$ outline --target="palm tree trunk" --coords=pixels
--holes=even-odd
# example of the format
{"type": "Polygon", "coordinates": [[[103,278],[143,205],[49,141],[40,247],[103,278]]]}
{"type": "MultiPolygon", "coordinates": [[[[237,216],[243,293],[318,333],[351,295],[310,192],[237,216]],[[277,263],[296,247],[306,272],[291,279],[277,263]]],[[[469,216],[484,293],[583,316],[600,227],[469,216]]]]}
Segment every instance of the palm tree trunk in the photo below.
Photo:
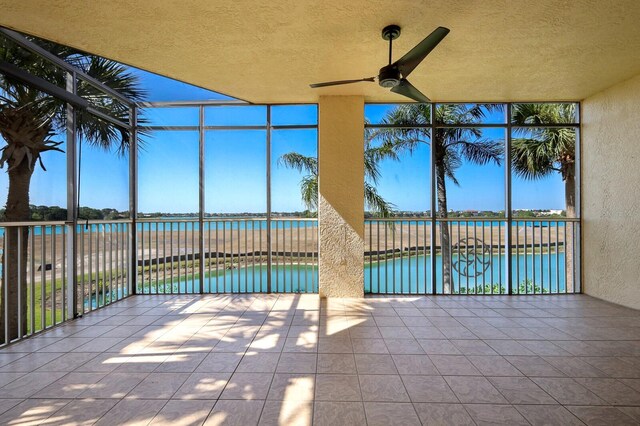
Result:
{"type": "MultiPolygon", "coordinates": [[[[0,323],[0,334],[2,342],[12,340],[18,337],[21,329],[23,336],[27,331],[27,272],[28,238],[29,231],[28,227],[7,227],[5,231],[5,245],[3,253],[3,279],[0,300],[2,304],[0,323]],[[5,326],[5,308],[8,320],[5,326]],[[4,335],[6,329],[8,334],[4,335]]],[[[30,181],[33,171],[29,162],[25,160],[15,168],[9,170],[9,187],[5,215],[5,220],[9,222],[26,221],[30,219],[29,196],[30,181]]]]}
{"type": "MultiPolygon", "coordinates": [[[[565,255],[565,280],[567,292],[574,292],[574,271],[576,275],[581,271],[575,271],[574,252],[575,243],[574,242],[574,223],[565,223],[566,228],[565,255]]],[[[565,194],[566,216],[568,218],[576,218],[575,205],[575,181],[574,172],[566,173],[565,184],[565,194]]]]}
{"type": "MultiPolygon", "coordinates": [[[[444,294],[450,294],[452,289],[451,274],[451,257],[450,242],[449,223],[441,220],[439,224],[440,230],[440,239],[443,281],[443,290],[444,294]]],[[[436,184],[437,192],[438,218],[448,218],[446,189],[444,165],[441,161],[436,161],[436,184]]]]}

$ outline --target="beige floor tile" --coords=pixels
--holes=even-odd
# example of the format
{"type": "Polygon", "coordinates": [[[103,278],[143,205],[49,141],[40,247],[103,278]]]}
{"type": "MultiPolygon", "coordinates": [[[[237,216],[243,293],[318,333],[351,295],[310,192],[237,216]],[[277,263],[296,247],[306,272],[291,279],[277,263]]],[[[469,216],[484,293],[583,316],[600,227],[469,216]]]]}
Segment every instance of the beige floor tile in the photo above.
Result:
{"type": "Polygon", "coordinates": [[[280,357],[280,353],[261,353],[253,351],[247,351],[237,367],[236,371],[244,373],[271,373],[275,372],[279,357],[280,357]]]}
{"type": "Polygon", "coordinates": [[[429,355],[429,356],[441,375],[481,375],[480,373],[467,358],[461,355],[429,355]]]}
{"type": "Polygon", "coordinates": [[[515,408],[534,426],[560,425],[565,426],[580,426],[584,424],[581,421],[569,411],[561,405],[516,405],[515,408]]]}
{"type": "Polygon", "coordinates": [[[72,352],[58,358],[40,367],[37,371],[46,371],[71,372],[98,356],[97,353],[72,352]]]}
{"type": "Polygon", "coordinates": [[[219,400],[214,407],[204,424],[207,426],[244,426],[257,425],[259,420],[264,403],[262,400],[219,400]]]}
{"type": "Polygon", "coordinates": [[[357,370],[356,369],[354,354],[349,353],[345,354],[327,354],[319,353],[317,363],[317,374],[356,374],[357,370]]]}
{"type": "Polygon", "coordinates": [[[282,401],[268,400],[265,404],[259,421],[259,425],[264,426],[311,426],[313,418],[313,401],[304,401],[290,400],[282,401]]]}
{"type": "Polygon", "coordinates": [[[229,380],[223,392],[219,398],[224,399],[261,400],[266,399],[271,383],[273,377],[273,373],[234,373],[229,380]]]}
{"type": "Polygon", "coordinates": [[[68,374],[39,391],[32,396],[34,398],[75,398],[87,390],[96,383],[106,376],[106,373],[97,373],[73,372],[68,374]]]}
{"type": "Polygon", "coordinates": [[[529,377],[565,377],[565,374],[547,362],[542,358],[538,356],[505,356],[508,362],[510,363],[525,375],[529,377]]]}
{"type": "Polygon", "coordinates": [[[358,375],[363,401],[392,402],[410,402],[409,397],[400,376],[396,375],[358,375]]]}
{"type": "Polygon", "coordinates": [[[24,399],[0,399],[0,415],[17,405],[24,401],[24,399]]]}
{"type": "Polygon", "coordinates": [[[368,426],[420,426],[421,424],[412,404],[408,403],[396,403],[364,402],[365,412],[368,426]]]}
{"type": "Polygon", "coordinates": [[[276,373],[270,387],[267,399],[272,400],[313,400],[315,391],[315,374],[300,374],[276,373]]]}
{"type": "Polygon", "coordinates": [[[313,353],[309,354],[303,353],[282,353],[279,359],[276,372],[281,373],[316,373],[317,354],[313,353]]]}
{"type": "Polygon", "coordinates": [[[543,359],[566,375],[573,378],[580,377],[606,377],[605,373],[601,371],[577,357],[569,356],[545,356],[543,359]]]}
{"type": "Polygon", "coordinates": [[[474,426],[475,424],[462,404],[420,403],[413,403],[414,407],[421,421],[424,426],[474,426]]]}
{"type": "Polygon", "coordinates": [[[480,356],[470,355],[466,357],[477,369],[483,376],[507,376],[511,377],[518,376],[522,376],[523,374],[503,357],[498,355],[492,356],[480,356]]]}
{"type": "Polygon", "coordinates": [[[495,351],[488,345],[481,340],[451,340],[451,342],[462,354],[467,355],[497,355],[495,351]]]}
{"type": "Polygon", "coordinates": [[[390,374],[394,375],[398,374],[397,370],[393,361],[392,355],[376,354],[355,354],[355,360],[358,374],[390,374]]]}
{"type": "Polygon", "coordinates": [[[213,400],[218,399],[232,374],[230,373],[192,373],[183,384],[176,392],[173,396],[174,399],[199,400],[213,400]]]}
{"type": "Polygon", "coordinates": [[[28,398],[49,385],[67,374],[64,372],[31,372],[33,373],[28,373],[16,380],[6,385],[0,389],[0,399],[19,398],[28,398]]]}
{"type": "Polygon", "coordinates": [[[351,338],[354,350],[354,353],[365,354],[388,354],[389,352],[385,343],[384,339],[378,338],[380,339],[351,338]]]}
{"type": "Polygon", "coordinates": [[[221,372],[234,372],[236,369],[242,358],[242,354],[232,353],[209,353],[196,369],[196,372],[210,373],[221,372]]]}
{"type": "Polygon", "coordinates": [[[606,402],[585,387],[570,378],[548,378],[542,377],[540,378],[531,378],[535,383],[554,398],[561,404],[566,405],[606,405],[606,402]]]}
{"type": "Polygon", "coordinates": [[[350,402],[318,401],[314,403],[313,426],[334,426],[338,425],[345,426],[361,426],[366,424],[366,420],[363,403],[361,402],[350,402]]]}
{"type": "Polygon", "coordinates": [[[191,353],[185,352],[187,353],[176,353],[168,356],[158,368],[156,368],[155,372],[166,373],[191,373],[197,368],[207,355],[206,353],[198,353],[200,352],[191,353]]]}
{"type": "Polygon", "coordinates": [[[62,353],[55,353],[37,352],[25,355],[23,354],[7,354],[12,359],[12,362],[6,364],[0,368],[0,372],[24,372],[26,373],[34,371],[46,364],[62,356],[62,353]]]}
{"type": "Polygon", "coordinates": [[[89,352],[100,353],[105,351],[121,342],[123,338],[116,337],[104,338],[100,337],[96,337],[90,341],[72,350],[82,352],[89,352]]]}
{"type": "Polygon", "coordinates": [[[119,400],[111,399],[77,399],[72,401],[47,419],[47,424],[82,425],[91,425],[98,421],[101,417],[115,406],[119,400]]]}
{"type": "Polygon", "coordinates": [[[114,373],[116,372],[108,374],[98,382],[92,385],[84,392],[79,395],[82,398],[114,398],[119,399],[123,398],[135,387],[146,378],[147,374],[145,373],[114,373]]]}
{"type": "Polygon", "coordinates": [[[318,340],[318,353],[353,353],[353,348],[350,337],[324,337],[320,336],[318,340]]]}
{"type": "Polygon", "coordinates": [[[125,399],[120,401],[102,417],[98,421],[95,425],[102,425],[106,426],[127,424],[125,425],[130,426],[147,425],[156,415],[162,408],[166,404],[166,400],[141,400],[125,399]]]}
{"type": "Polygon", "coordinates": [[[430,355],[460,355],[462,354],[460,350],[448,340],[444,339],[419,339],[418,342],[426,353],[430,355]]]}
{"type": "Polygon", "coordinates": [[[622,426],[638,425],[638,422],[617,408],[615,407],[599,406],[566,406],[566,408],[587,425],[592,426],[607,426],[611,425],[622,426]]]}
{"type": "Polygon", "coordinates": [[[362,399],[357,375],[345,375],[319,374],[316,377],[316,382],[315,401],[361,401],[362,399]]]}
{"type": "Polygon", "coordinates": [[[150,373],[150,374],[131,391],[127,396],[127,398],[141,399],[170,399],[181,386],[187,378],[187,375],[183,373],[155,373],[150,373]]]}
{"type": "Polygon", "coordinates": [[[66,399],[27,399],[0,415],[0,424],[5,425],[33,426],[43,424],[46,420],[64,407],[73,400],[66,399]]]}
{"type": "Polygon", "coordinates": [[[394,354],[392,358],[399,374],[408,374],[431,375],[438,375],[438,372],[431,360],[426,354],[418,355],[402,355],[394,354]]]}
{"type": "Polygon", "coordinates": [[[388,349],[390,354],[425,354],[425,352],[421,345],[413,338],[407,339],[385,338],[384,340],[386,345],[388,349]]]}
{"type": "Polygon", "coordinates": [[[202,425],[214,406],[215,401],[199,400],[190,401],[182,400],[170,400],[153,419],[150,424],[156,426],[191,426],[202,425]]]}
{"type": "Polygon", "coordinates": [[[513,406],[507,405],[477,404],[465,404],[465,408],[475,422],[479,425],[522,425],[524,426],[529,424],[525,419],[513,406]]]}
{"type": "Polygon", "coordinates": [[[558,404],[552,397],[542,390],[539,386],[529,379],[525,377],[489,377],[487,378],[510,403],[515,404],[558,404]]]}
{"type": "Polygon", "coordinates": [[[445,379],[450,387],[458,398],[463,403],[491,403],[498,404],[507,403],[507,401],[493,385],[485,377],[469,376],[446,376],[445,379]]]}
{"type": "Polygon", "coordinates": [[[0,374],[0,388],[18,379],[28,373],[20,372],[11,373],[9,372],[3,372],[1,373],[0,374]]]}
{"type": "Polygon", "coordinates": [[[455,403],[459,402],[457,398],[442,376],[431,376],[403,375],[402,380],[412,402],[428,402],[433,403],[437,402],[442,403],[455,403]]]}

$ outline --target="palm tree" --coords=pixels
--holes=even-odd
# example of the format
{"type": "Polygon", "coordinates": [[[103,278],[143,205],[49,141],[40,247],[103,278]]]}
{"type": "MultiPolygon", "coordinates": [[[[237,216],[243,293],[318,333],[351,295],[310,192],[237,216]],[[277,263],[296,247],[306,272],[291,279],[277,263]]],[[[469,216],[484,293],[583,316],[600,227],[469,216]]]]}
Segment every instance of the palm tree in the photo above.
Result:
{"type": "MultiPolygon", "coordinates": [[[[521,137],[513,138],[511,147],[512,169],[517,175],[525,179],[534,180],[541,179],[556,173],[560,174],[565,185],[565,197],[566,217],[571,218],[576,217],[575,190],[575,128],[565,128],[538,127],[540,128],[516,128],[516,133],[521,137]]],[[[515,104],[512,108],[512,123],[526,125],[571,123],[576,121],[576,105],[572,103],[538,103],[536,104],[515,104]]],[[[565,260],[569,266],[573,264],[573,227],[567,227],[567,241],[565,241],[565,260]]],[[[566,283],[567,291],[573,291],[573,277],[572,268],[567,268],[566,275],[566,283]]]]}
{"type": "MultiPolygon", "coordinates": [[[[396,153],[387,146],[374,146],[371,133],[367,131],[365,139],[364,164],[365,181],[364,186],[364,197],[367,208],[381,217],[390,217],[393,213],[394,205],[386,200],[377,192],[376,185],[380,177],[379,162],[386,158],[397,159],[396,153]]],[[[281,156],[278,160],[278,164],[305,173],[300,183],[302,201],[309,212],[317,211],[318,203],[318,162],[316,157],[305,156],[296,152],[289,152],[281,156]]]]}
{"type": "MultiPolygon", "coordinates": [[[[8,196],[3,220],[10,222],[30,221],[29,193],[32,174],[38,163],[44,169],[43,154],[49,151],[62,152],[59,141],[55,141],[55,135],[65,128],[66,108],[63,102],[4,75],[0,75],[0,134],[7,144],[1,149],[0,168],[6,164],[9,177],[8,196]]],[[[20,327],[25,333],[27,325],[27,305],[26,280],[28,227],[11,227],[5,228],[6,248],[3,263],[8,268],[6,273],[7,299],[3,289],[1,303],[8,311],[8,325],[9,335],[4,337],[8,340],[16,338],[20,327]],[[18,304],[21,300],[22,323],[18,325],[18,304]],[[22,241],[19,254],[18,241],[22,241]]],[[[82,71],[134,101],[142,100],[145,96],[137,77],[120,64],[49,42],[33,40],[41,46],[82,71]]],[[[127,153],[129,144],[128,132],[118,128],[82,110],[77,110],[76,127],[81,142],[100,147],[108,151],[115,150],[121,155],[127,153]]],[[[13,64],[26,71],[61,87],[65,87],[66,73],[43,59],[17,46],[11,41],[3,37],[0,41],[0,59],[13,64]]],[[[128,107],[108,96],[89,84],[79,81],[76,92],[95,108],[114,118],[127,122],[129,113],[128,107]]],[[[0,320],[0,332],[4,334],[4,315],[0,320]]]]}
{"type": "MultiPolygon", "coordinates": [[[[458,186],[459,184],[454,172],[466,161],[481,165],[492,162],[500,166],[503,155],[503,142],[484,138],[480,129],[468,127],[436,127],[432,139],[428,127],[416,127],[416,125],[430,125],[430,104],[406,104],[395,107],[385,117],[381,123],[397,126],[378,130],[373,137],[382,139],[384,147],[397,155],[404,151],[412,154],[420,144],[430,144],[435,158],[436,191],[437,199],[437,217],[448,218],[447,193],[447,179],[458,186]]],[[[450,125],[471,125],[480,122],[487,114],[500,109],[501,105],[461,104],[438,104],[435,109],[434,123],[450,125]]],[[[443,293],[451,293],[451,243],[448,223],[442,220],[439,224],[443,271],[443,293]]]]}

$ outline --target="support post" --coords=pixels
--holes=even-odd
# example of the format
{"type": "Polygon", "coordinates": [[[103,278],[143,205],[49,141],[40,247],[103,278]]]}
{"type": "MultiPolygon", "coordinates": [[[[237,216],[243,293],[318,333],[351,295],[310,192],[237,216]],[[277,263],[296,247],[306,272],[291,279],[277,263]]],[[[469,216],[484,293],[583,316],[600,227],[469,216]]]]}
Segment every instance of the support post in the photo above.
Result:
{"type": "Polygon", "coordinates": [[[364,105],[363,96],[321,96],[319,102],[319,129],[318,180],[319,184],[318,205],[319,245],[319,296],[324,297],[362,297],[364,293],[364,105]]]}
{"type": "MultiPolygon", "coordinates": [[[[76,152],[78,140],[76,139],[77,133],[76,113],[75,108],[72,104],[67,103],[66,108],[66,125],[67,147],[66,165],[67,179],[67,219],[65,223],[66,232],[64,238],[66,238],[66,291],[67,295],[66,318],[62,319],[72,319],[78,317],[77,270],[77,222],[78,194],[77,157],[76,152]]],[[[67,72],[66,77],[66,90],[75,95],[77,91],[77,78],[75,73],[67,72]]]]}
{"type": "Polygon", "coordinates": [[[128,295],[134,295],[137,293],[137,267],[138,263],[137,242],[137,200],[137,152],[138,154],[137,145],[138,132],[137,121],[137,107],[133,106],[130,110],[130,123],[131,127],[130,134],[129,157],[129,214],[131,222],[129,230],[129,246],[128,295]]]}
{"type": "Polygon", "coordinates": [[[199,223],[199,290],[200,294],[204,294],[205,266],[204,232],[205,188],[205,142],[204,119],[205,110],[203,105],[200,105],[199,110],[199,217],[198,215],[199,223]]]}
{"type": "Polygon", "coordinates": [[[505,216],[507,223],[505,230],[505,257],[506,277],[508,285],[508,294],[513,295],[513,284],[512,280],[513,276],[512,267],[512,229],[513,225],[511,191],[511,154],[512,132],[512,125],[511,121],[512,113],[512,103],[506,103],[506,130],[504,158],[505,158],[505,216]]]}

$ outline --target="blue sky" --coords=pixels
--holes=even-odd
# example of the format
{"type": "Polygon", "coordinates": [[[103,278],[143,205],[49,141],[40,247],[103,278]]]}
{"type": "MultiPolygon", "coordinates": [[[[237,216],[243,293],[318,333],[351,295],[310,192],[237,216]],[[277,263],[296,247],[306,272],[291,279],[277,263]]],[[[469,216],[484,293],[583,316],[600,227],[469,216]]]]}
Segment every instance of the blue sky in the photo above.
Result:
{"type": "MultiPolygon", "coordinates": [[[[206,140],[205,192],[207,212],[247,212],[262,213],[266,211],[266,133],[262,130],[207,131],[206,140]]],[[[198,211],[198,133],[189,131],[154,132],[145,139],[139,156],[139,211],[187,213],[198,211]]],[[[121,210],[128,210],[128,158],[94,148],[85,144],[82,149],[81,180],[81,205],[99,208],[111,207],[121,210]]],[[[381,164],[382,176],[378,185],[379,192],[400,210],[424,211],[429,209],[429,148],[426,144],[410,156],[404,156],[398,161],[386,161],[381,164]]],[[[317,131],[307,130],[275,130],[272,135],[272,211],[299,211],[304,209],[300,199],[299,183],[303,175],[279,165],[277,161],[282,154],[292,151],[315,156],[317,131]]],[[[504,210],[504,166],[463,164],[456,173],[460,186],[447,183],[449,208],[456,210],[504,210]]],[[[564,186],[559,174],[533,182],[513,177],[512,204],[514,208],[564,209],[564,186]]],[[[31,204],[64,206],[66,202],[65,155],[48,151],[42,158],[48,171],[35,170],[31,187],[31,204]]],[[[222,95],[135,69],[152,101],[230,99],[222,95]]],[[[266,109],[260,106],[250,107],[208,107],[205,112],[206,125],[263,125],[266,120],[266,109]]],[[[199,111],[195,108],[149,110],[145,116],[153,125],[197,125],[199,111]]],[[[316,106],[281,106],[272,108],[272,123],[277,124],[316,124],[316,106]]],[[[392,105],[367,105],[364,116],[371,122],[379,122],[392,105]]],[[[0,199],[6,200],[8,181],[5,168],[0,175],[0,199]]],[[[485,129],[483,137],[504,140],[504,129],[485,129]]],[[[64,140],[64,134],[57,139],[64,140]]]]}

